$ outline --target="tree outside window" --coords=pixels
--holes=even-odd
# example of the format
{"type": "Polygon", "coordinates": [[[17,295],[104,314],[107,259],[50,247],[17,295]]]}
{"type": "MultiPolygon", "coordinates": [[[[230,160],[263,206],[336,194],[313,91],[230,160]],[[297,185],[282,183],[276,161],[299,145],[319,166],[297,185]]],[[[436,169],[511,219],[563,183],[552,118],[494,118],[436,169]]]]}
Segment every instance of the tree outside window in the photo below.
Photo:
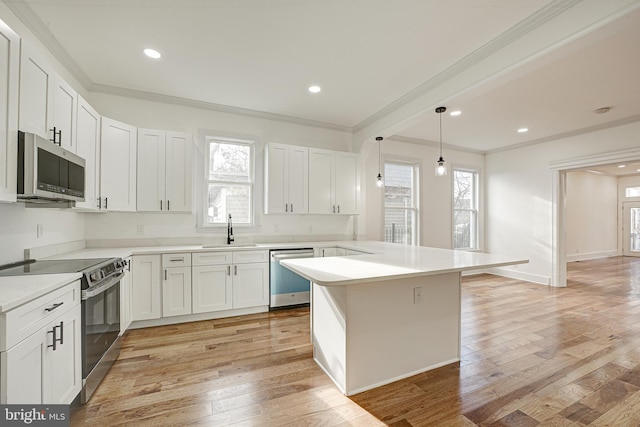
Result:
{"type": "Polygon", "coordinates": [[[385,242],[400,243],[414,245],[418,245],[418,165],[396,162],[384,162],[384,225],[383,233],[385,242]]]}
{"type": "Polygon", "coordinates": [[[453,249],[478,249],[478,218],[477,171],[466,169],[454,169],[453,176],[453,249]]]}

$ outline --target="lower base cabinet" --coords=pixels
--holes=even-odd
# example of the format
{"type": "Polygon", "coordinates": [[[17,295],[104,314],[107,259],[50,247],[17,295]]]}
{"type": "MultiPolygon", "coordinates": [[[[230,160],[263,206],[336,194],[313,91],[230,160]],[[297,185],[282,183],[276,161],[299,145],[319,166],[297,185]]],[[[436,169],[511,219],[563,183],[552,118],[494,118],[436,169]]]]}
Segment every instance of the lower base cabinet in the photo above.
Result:
{"type": "MultiPolygon", "coordinates": [[[[81,339],[81,309],[79,296],[72,306],[60,304],[60,308],[67,308],[66,312],[61,313],[34,332],[0,354],[1,367],[0,378],[0,404],[70,404],[82,389],[81,339]]],[[[74,293],[80,294],[80,284],[76,281],[74,293]]],[[[12,328],[11,322],[8,318],[4,326],[12,328]]]]}
{"type": "Polygon", "coordinates": [[[159,319],[161,316],[161,255],[136,255],[132,257],[131,270],[131,294],[132,316],[132,321],[159,319]]]}

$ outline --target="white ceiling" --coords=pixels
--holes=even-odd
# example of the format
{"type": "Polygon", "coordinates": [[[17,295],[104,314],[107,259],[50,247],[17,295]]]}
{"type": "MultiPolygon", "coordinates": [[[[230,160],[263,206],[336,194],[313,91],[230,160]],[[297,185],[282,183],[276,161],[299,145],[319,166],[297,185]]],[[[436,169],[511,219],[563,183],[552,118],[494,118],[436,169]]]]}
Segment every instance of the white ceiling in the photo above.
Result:
{"type": "MultiPolygon", "coordinates": [[[[510,49],[533,28],[543,31],[553,19],[560,27],[573,9],[583,25],[571,24],[581,31],[539,41],[540,47],[535,56],[505,70],[495,69],[492,78],[469,84],[466,90],[440,96],[449,110],[462,109],[461,117],[443,116],[444,143],[484,152],[614,123],[640,120],[640,0],[619,0],[610,3],[590,0],[220,0],[3,0],[68,67],[89,90],[134,94],[151,93],[209,104],[213,107],[258,111],[283,119],[355,131],[412,102],[411,95],[475,53],[510,49]],[[163,53],[161,60],[150,60],[141,54],[144,47],[153,47],[163,53]],[[319,84],[323,92],[314,95],[306,91],[310,84],[319,84]],[[608,114],[595,115],[592,110],[605,106],[613,107],[608,114]],[[525,126],[531,130],[525,134],[516,134],[515,129],[525,126]],[[513,43],[502,43],[507,33],[513,43]]],[[[423,105],[424,114],[413,115],[402,130],[394,131],[400,138],[420,141],[438,141],[438,118],[430,105],[423,105]]]]}

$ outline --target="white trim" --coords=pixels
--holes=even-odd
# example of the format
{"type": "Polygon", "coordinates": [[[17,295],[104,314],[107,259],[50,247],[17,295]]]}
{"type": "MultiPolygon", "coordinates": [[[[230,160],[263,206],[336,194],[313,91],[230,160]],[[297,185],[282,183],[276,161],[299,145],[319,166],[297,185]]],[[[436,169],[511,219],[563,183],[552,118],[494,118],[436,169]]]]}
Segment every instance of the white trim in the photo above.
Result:
{"type": "Polygon", "coordinates": [[[451,237],[450,247],[453,249],[473,252],[478,251],[482,251],[483,245],[483,217],[482,210],[483,206],[482,202],[483,198],[483,194],[480,183],[482,177],[481,173],[482,169],[479,167],[460,164],[451,164],[451,178],[450,182],[451,188],[451,222],[450,239],[451,237]],[[455,200],[453,196],[454,186],[454,175],[456,170],[466,172],[473,173],[474,177],[475,209],[467,209],[467,210],[476,214],[476,234],[475,238],[476,242],[476,247],[472,248],[454,248],[454,224],[455,200]]]}
{"type": "Polygon", "coordinates": [[[251,314],[269,312],[269,306],[257,306],[254,307],[226,310],[203,313],[166,317],[155,319],[134,321],[127,330],[132,329],[144,328],[158,326],[163,326],[198,321],[216,319],[251,314]]]}
{"type": "Polygon", "coordinates": [[[549,286],[551,283],[551,278],[547,276],[517,271],[505,268],[506,267],[495,267],[482,271],[489,274],[493,274],[498,276],[516,279],[530,282],[537,283],[549,286]]]}
{"type": "Polygon", "coordinates": [[[618,254],[617,250],[612,250],[610,251],[606,251],[586,253],[575,254],[567,255],[565,259],[567,263],[569,262],[573,262],[611,257],[617,256],[618,254]]]}

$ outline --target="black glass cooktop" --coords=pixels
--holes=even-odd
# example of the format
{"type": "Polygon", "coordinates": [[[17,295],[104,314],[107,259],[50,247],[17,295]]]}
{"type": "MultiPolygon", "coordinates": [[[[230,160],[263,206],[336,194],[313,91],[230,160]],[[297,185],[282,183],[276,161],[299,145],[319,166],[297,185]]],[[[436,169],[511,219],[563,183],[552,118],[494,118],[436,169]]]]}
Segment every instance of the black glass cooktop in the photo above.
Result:
{"type": "Polygon", "coordinates": [[[0,267],[0,276],[14,276],[25,275],[48,274],[65,273],[82,272],[104,262],[109,260],[109,258],[96,258],[92,259],[80,259],[58,260],[29,260],[17,263],[9,264],[0,267]]]}

